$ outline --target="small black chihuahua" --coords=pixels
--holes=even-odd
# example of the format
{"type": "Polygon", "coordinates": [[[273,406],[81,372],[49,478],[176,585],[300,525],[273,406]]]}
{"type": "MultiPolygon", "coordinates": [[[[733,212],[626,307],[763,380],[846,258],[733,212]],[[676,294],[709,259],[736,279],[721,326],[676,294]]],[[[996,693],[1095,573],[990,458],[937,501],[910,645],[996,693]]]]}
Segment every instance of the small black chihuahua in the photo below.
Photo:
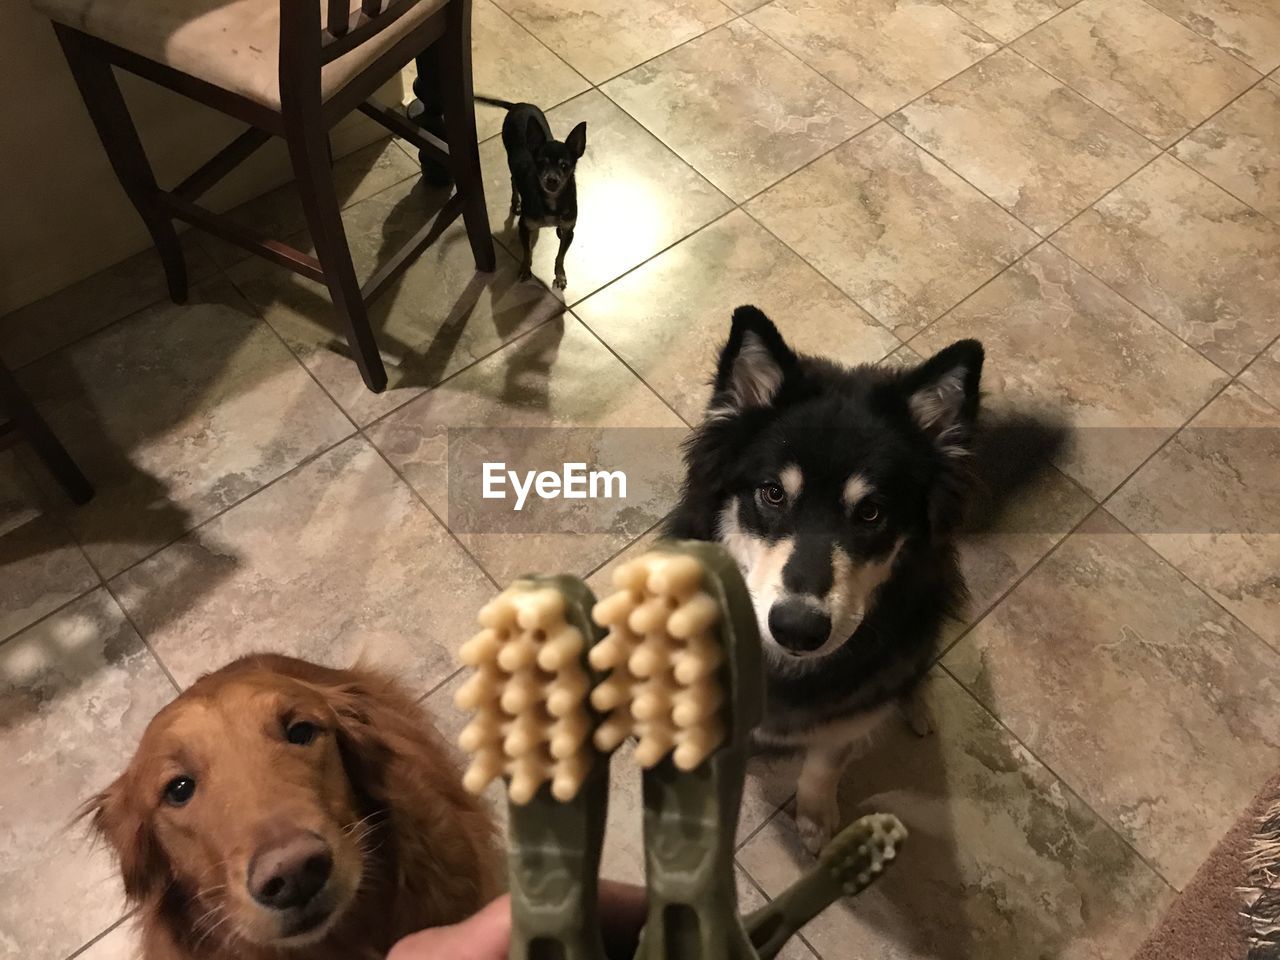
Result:
{"type": "Polygon", "coordinates": [[[555,264],[554,289],[564,290],[567,284],[564,262],[565,255],[573,239],[577,216],[575,165],[586,149],[586,122],[577,123],[563,143],[554,139],[545,115],[537,106],[527,103],[517,103],[476,95],[477,101],[508,110],[502,129],[502,140],[507,153],[512,182],[511,216],[519,216],[518,228],[523,252],[519,278],[524,281],[532,276],[532,230],[555,225],[559,242],[555,264]]]}

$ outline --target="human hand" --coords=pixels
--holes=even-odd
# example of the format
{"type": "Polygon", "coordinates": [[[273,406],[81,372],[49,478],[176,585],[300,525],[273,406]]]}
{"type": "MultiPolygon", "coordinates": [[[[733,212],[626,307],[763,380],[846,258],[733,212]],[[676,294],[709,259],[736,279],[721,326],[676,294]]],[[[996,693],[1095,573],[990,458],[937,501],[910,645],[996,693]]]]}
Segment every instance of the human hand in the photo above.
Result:
{"type": "MultiPolygon", "coordinates": [[[[463,922],[449,926],[427,929],[403,938],[388,955],[387,960],[506,960],[510,947],[512,928],[510,895],[503,895],[463,922]]],[[[628,960],[633,955],[640,930],[645,918],[645,893],[643,888],[601,880],[599,898],[605,944],[609,956],[628,960]]]]}

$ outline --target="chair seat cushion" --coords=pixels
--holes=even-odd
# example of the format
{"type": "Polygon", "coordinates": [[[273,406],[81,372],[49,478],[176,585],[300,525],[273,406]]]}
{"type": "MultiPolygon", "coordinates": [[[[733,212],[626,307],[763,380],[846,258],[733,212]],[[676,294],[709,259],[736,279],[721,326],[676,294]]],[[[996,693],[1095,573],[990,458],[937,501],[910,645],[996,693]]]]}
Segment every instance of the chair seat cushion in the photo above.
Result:
{"type": "MultiPolygon", "coordinates": [[[[280,6],[282,2],[312,2],[320,4],[323,0],[31,0],[35,8],[54,20],[277,110],[280,106],[279,71],[280,6]]],[[[446,5],[446,0],[396,0],[414,5],[383,31],[322,69],[322,97],[326,100],[337,93],[366,66],[423,21],[446,5]]],[[[351,0],[351,24],[355,24],[360,0],[351,0]]]]}

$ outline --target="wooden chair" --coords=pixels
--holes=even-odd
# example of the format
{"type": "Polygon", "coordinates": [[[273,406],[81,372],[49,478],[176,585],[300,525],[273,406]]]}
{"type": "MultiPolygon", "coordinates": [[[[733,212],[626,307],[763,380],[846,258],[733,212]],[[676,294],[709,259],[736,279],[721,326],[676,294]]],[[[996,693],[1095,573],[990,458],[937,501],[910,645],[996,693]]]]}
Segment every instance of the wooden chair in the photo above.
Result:
{"type": "Polygon", "coordinates": [[[365,383],[375,393],[386,387],[386,374],[365,309],[459,214],[463,217],[478,271],[494,270],[495,255],[486,212],[475,127],[471,66],[471,0],[32,0],[51,19],[76,82],[116,174],[150,232],[163,262],[171,298],[183,303],[187,289],[185,263],[173,221],[184,221],[326,285],[365,383]],[[457,190],[435,217],[360,286],[354,270],[330,169],[329,129],[357,109],[452,170],[457,190]],[[159,188],[112,70],[113,65],[158,83],[250,124],[246,131],[172,189],[159,188]],[[274,239],[268,239],[195,201],[274,135],[285,139],[316,252],[314,257],[274,239]],[[367,98],[419,54],[430,57],[438,74],[445,115],[447,144],[404,118],[401,114],[367,98]]]}
{"type": "Polygon", "coordinates": [[[94,490],[79,468],[21,388],[11,371],[0,360],[0,450],[25,438],[69,497],[78,504],[86,503],[94,496],[94,490]]]}

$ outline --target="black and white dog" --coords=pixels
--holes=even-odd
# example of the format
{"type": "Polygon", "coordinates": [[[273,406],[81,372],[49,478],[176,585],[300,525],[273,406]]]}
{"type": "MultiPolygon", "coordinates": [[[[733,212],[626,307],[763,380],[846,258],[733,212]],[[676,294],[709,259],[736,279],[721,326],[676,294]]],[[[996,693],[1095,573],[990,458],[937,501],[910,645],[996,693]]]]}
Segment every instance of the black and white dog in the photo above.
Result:
{"type": "Polygon", "coordinates": [[[756,733],[758,747],[804,754],[797,792],[797,822],[809,848],[818,850],[840,825],[835,789],[855,746],[899,708],[920,734],[929,732],[928,718],[913,694],[933,658],[943,619],[963,600],[964,587],[952,542],[967,485],[984,353],[977,340],[961,340],[915,367],[865,366],[850,368],[792,351],[769,319],[753,306],[736,309],[729,338],[721,352],[707,414],[686,445],[683,495],[667,531],[674,537],[720,541],[739,563],[752,595],[766,655],[767,689],[766,717],[756,733]]]}

